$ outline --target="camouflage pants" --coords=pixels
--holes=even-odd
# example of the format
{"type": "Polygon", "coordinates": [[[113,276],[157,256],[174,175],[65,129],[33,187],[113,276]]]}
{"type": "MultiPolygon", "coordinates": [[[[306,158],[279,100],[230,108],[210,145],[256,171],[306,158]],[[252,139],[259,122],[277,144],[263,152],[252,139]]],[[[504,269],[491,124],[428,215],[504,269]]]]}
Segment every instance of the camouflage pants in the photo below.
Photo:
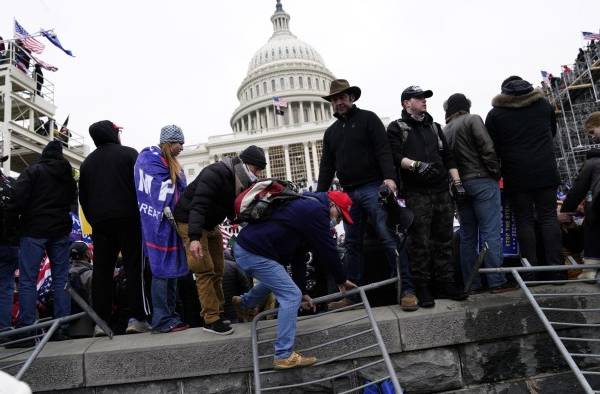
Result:
{"type": "Polygon", "coordinates": [[[452,244],[454,207],[448,191],[427,193],[411,192],[405,192],[406,205],[413,211],[415,218],[409,236],[409,241],[407,249],[414,280],[433,280],[447,282],[454,282],[454,266],[452,262],[453,254],[452,244]]]}

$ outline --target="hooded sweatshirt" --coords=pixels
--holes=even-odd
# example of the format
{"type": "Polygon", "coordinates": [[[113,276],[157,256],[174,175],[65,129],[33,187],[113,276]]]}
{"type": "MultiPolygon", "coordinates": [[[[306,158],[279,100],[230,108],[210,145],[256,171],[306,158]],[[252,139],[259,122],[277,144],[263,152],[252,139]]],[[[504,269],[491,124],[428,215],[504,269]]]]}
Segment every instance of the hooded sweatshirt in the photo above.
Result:
{"type": "Polygon", "coordinates": [[[38,163],[32,165],[26,168],[17,180],[15,187],[15,196],[13,204],[10,209],[20,214],[19,224],[20,236],[52,239],[67,236],[71,232],[72,222],[70,214],[71,206],[76,203],[77,190],[70,163],[63,158],[61,142],[52,141],[44,149],[38,163]]]}
{"type": "Polygon", "coordinates": [[[101,121],[90,126],[90,134],[97,148],[84,161],[81,166],[79,183],[80,193],[80,201],[84,214],[92,226],[105,221],[117,219],[134,219],[139,221],[139,216],[134,181],[134,167],[138,154],[135,149],[121,145],[118,136],[118,131],[110,121],[101,121]]]}

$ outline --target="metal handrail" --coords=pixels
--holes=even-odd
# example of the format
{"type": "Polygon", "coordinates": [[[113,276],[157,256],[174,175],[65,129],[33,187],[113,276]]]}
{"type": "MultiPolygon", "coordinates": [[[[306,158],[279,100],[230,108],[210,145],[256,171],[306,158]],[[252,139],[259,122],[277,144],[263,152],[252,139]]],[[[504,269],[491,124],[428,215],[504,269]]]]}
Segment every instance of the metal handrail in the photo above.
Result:
{"type": "MultiPolygon", "coordinates": [[[[346,392],[352,392],[387,379],[391,381],[397,393],[402,394],[402,390],[399,383],[380,331],[366,296],[367,291],[399,282],[399,276],[392,278],[353,289],[344,293],[340,292],[327,295],[313,299],[314,304],[324,303],[355,294],[359,294],[361,298],[361,303],[366,311],[366,315],[362,315],[333,325],[329,325],[325,328],[321,328],[300,333],[296,336],[301,336],[319,332],[365,319],[371,324],[371,328],[348,336],[336,339],[304,349],[309,350],[320,348],[352,338],[372,332],[377,342],[340,355],[336,355],[325,360],[315,363],[314,366],[324,365],[370,349],[379,348],[381,352],[382,358],[379,362],[385,362],[388,375],[382,378],[346,392]]],[[[259,344],[271,342],[276,338],[258,340],[258,323],[266,316],[278,313],[278,308],[261,312],[254,317],[251,328],[254,371],[254,385],[256,393],[267,391],[284,390],[308,385],[328,380],[366,368],[365,366],[348,370],[343,373],[315,380],[288,385],[262,388],[261,376],[279,372],[273,369],[260,371],[260,360],[274,355],[271,354],[265,355],[259,355],[259,344]]],[[[322,316],[335,311],[329,311],[322,314],[308,316],[305,318],[313,318],[322,316]]],[[[275,327],[269,324],[269,328],[275,327]]]]}

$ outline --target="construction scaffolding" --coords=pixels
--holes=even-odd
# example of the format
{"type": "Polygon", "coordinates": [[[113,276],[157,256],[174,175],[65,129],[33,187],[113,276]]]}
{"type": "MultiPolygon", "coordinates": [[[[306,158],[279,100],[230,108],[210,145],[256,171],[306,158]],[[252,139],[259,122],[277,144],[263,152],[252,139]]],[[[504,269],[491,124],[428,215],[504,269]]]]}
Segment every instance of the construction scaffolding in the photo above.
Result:
{"type": "Polygon", "coordinates": [[[592,112],[600,110],[600,43],[592,41],[585,49],[581,49],[573,69],[563,66],[562,78],[550,78],[549,84],[544,84],[544,90],[550,102],[555,108],[557,119],[557,134],[555,140],[556,155],[558,167],[561,178],[562,187],[568,189],[573,184],[582,165],[585,160],[586,153],[593,148],[600,148],[600,144],[593,144],[584,128],[584,122],[592,112]]]}

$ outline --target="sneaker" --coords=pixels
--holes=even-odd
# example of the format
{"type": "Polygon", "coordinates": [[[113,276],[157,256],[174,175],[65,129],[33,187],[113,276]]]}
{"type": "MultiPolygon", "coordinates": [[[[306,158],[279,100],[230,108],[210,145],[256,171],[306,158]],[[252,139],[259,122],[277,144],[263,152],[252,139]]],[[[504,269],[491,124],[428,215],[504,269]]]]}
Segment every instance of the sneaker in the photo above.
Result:
{"type": "Polygon", "coordinates": [[[327,308],[330,312],[331,311],[339,309],[350,306],[355,304],[355,302],[347,298],[343,298],[337,301],[331,302],[327,304],[327,308]]]}
{"type": "Polygon", "coordinates": [[[230,325],[226,324],[220,319],[210,324],[206,324],[202,329],[205,331],[213,333],[219,335],[227,335],[231,334],[235,331],[234,330],[230,325]]]}
{"type": "Polygon", "coordinates": [[[146,321],[140,321],[134,318],[130,318],[128,322],[128,325],[126,329],[126,334],[132,334],[143,333],[151,331],[151,327],[149,323],[146,321]]]}
{"type": "Polygon", "coordinates": [[[106,336],[108,335],[103,331],[101,327],[97,325],[95,325],[94,330],[93,336],[95,337],[99,337],[106,336]]]}
{"type": "Polygon", "coordinates": [[[288,358],[282,359],[274,359],[273,364],[273,368],[277,370],[290,369],[290,368],[303,367],[313,365],[317,361],[317,357],[307,356],[303,356],[296,352],[292,352],[292,353],[288,358]]]}
{"type": "Polygon", "coordinates": [[[190,328],[190,327],[187,323],[181,322],[180,322],[164,330],[156,330],[152,329],[150,334],[159,334],[176,332],[186,330],[190,328]]]}
{"type": "Polygon", "coordinates": [[[420,281],[415,281],[416,292],[416,296],[418,300],[418,306],[425,308],[432,308],[435,306],[435,302],[429,286],[428,282],[418,280],[420,281]]]}
{"type": "Polygon", "coordinates": [[[409,311],[415,311],[419,309],[418,300],[416,296],[411,292],[406,291],[401,297],[400,306],[403,311],[411,312],[409,311]]]}

